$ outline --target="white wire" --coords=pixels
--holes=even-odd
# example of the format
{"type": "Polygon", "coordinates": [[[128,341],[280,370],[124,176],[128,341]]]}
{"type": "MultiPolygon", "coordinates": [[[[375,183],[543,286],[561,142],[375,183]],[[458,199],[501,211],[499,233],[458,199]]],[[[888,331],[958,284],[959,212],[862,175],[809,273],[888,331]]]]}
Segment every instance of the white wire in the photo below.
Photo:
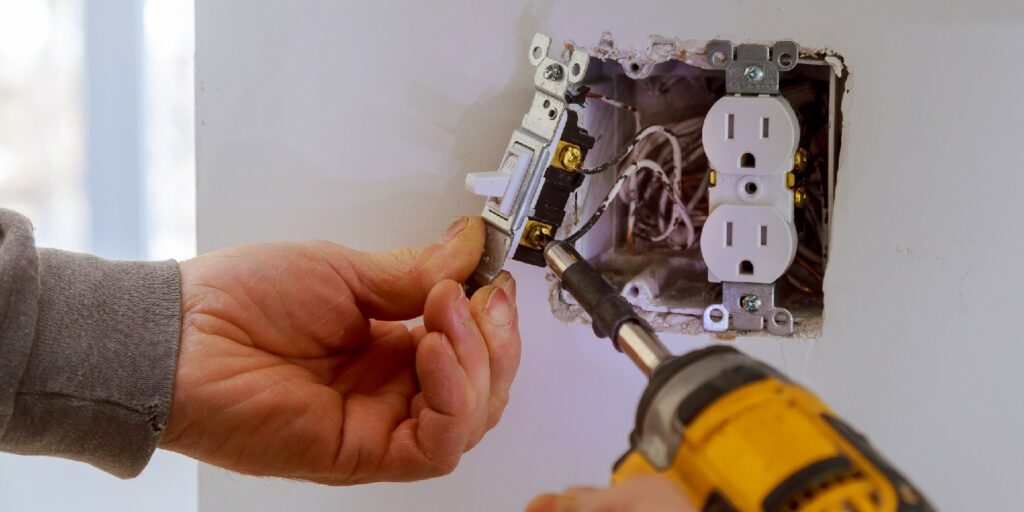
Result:
{"type": "MultiPolygon", "coordinates": [[[[661,134],[665,136],[672,147],[673,155],[673,167],[676,177],[681,180],[682,162],[682,154],[678,139],[662,125],[651,125],[640,133],[636,138],[636,144],[637,148],[646,139],[652,135],[657,134],[661,134]]],[[[630,185],[631,192],[635,192],[635,182],[631,181],[630,185]]],[[[621,197],[624,202],[629,201],[629,197],[621,197]]],[[[679,188],[680,183],[675,183],[675,189],[679,188]]]]}
{"type": "Polygon", "coordinates": [[[691,218],[686,211],[686,206],[683,202],[679,192],[661,166],[654,161],[645,159],[639,161],[633,165],[637,166],[637,170],[648,169],[655,173],[666,187],[670,190],[669,198],[673,204],[673,214],[667,229],[660,234],[652,237],[652,241],[662,241],[669,237],[678,226],[679,219],[687,227],[687,247],[692,247],[695,241],[696,234],[694,225],[691,218]]]}
{"type": "Polygon", "coordinates": [[[640,112],[635,108],[620,101],[599,94],[596,96],[591,96],[609,105],[633,113],[635,124],[635,131],[640,132],[642,125],[642,120],[640,112]]]}
{"type": "MultiPolygon", "coordinates": [[[[686,247],[692,247],[696,241],[696,228],[690,214],[706,193],[709,176],[706,174],[696,194],[685,203],[682,196],[682,180],[684,160],[679,139],[676,133],[662,125],[651,125],[637,135],[633,144],[637,154],[643,154],[648,148],[642,144],[650,137],[659,133],[668,141],[672,156],[672,172],[671,176],[654,160],[645,158],[631,164],[621,171],[613,185],[606,200],[598,210],[602,214],[614,197],[630,205],[627,217],[628,228],[632,233],[635,226],[635,204],[638,199],[635,175],[639,170],[648,169],[655,173],[664,186],[664,193],[657,199],[659,211],[664,209],[666,198],[672,203],[671,213],[668,219],[658,216],[657,223],[661,232],[649,238],[653,241],[660,242],[668,239],[675,233],[681,222],[686,228],[686,247]],[[624,189],[622,185],[628,181],[630,185],[624,189]]],[[[703,118],[691,118],[671,125],[684,134],[689,135],[698,131],[703,123],[703,118]]],[[[698,158],[703,148],[698,147],[688,154],[685,163],[689,163],[698,158]]],[[[614,106],[619,106],[615,100],[600,98],[605,102],[614,106]]],[[[639,112],[635,113],[638,127],[640,122],[639,112]]],[[[577,234],[581,236],[585,230],[577,234]]]]}

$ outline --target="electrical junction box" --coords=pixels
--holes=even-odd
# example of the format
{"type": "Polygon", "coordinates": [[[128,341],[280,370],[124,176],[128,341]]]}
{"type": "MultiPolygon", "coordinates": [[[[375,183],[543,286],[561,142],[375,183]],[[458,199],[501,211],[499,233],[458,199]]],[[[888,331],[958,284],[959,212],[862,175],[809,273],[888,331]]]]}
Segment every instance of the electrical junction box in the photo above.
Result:
{"type": "MultiPolygon", "coordinates": [[[[835,52],[802,48],[794,41],[739,43],[723,40],[692,42],[656,37],[645,50],[619,50],[608,33],[592,48],[569,43],[560,58],[548,56],[550,40],[538,34],[529,50],[537,92],[521,128],[515,131],[497,172],[475,173],[466,179],[468,189],[490,198],[483,212],[489,228],[487,249],[477,279],[482,282],[499,270],[507,257],[541,266],[543,244],[550,239],[569,239],[657,330],[686,333],[713,332],[729,338],[736,332],[764,332],[780,336],[818,334],[824,302],[822,287],[828,259],[830,215],[833,208],[841,134],[840,106],[847,76],[843,61],[835,52]]],[[[552,281],[551,300],[554,313],[565,321],[585,318],[585,313],[552,281]]]]}

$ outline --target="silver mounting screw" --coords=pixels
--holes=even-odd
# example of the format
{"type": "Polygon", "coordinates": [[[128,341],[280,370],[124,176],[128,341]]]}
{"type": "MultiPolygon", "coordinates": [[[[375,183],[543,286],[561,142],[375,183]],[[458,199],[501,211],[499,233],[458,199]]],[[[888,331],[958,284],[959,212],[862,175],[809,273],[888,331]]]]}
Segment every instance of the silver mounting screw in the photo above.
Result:
{"type": "Polygon", "coordinates": [[[749,313],[754,313],[758,312],[761,308],[763,304],[761,299],[756,295],[746,295],[740,298],[740,304],[743,309],[749,313]]]}
{"type": "Polygon", "coordinates": [[[551,64],[546,67],[543,73],[544,78],[549,80],[558,81],[562,79],[564,72],[562,66],[558,64],[551,64]]]}
{"type": "Polygon", "coordinates": [[[755,65],[750,65],[744,69],[743,73],[745,77],[748,81],[753,82],[759,82],[764,78],[765,72],[763,68],[759,66],[755,65]]]}

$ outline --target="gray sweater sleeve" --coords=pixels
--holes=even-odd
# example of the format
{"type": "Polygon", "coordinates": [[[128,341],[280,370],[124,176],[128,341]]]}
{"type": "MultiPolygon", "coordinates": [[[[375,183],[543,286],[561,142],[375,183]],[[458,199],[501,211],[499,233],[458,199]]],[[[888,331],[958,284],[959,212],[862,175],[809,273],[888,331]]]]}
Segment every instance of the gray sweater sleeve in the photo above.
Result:
{"type": "Polygon", "coordinates": [[[86,462],[122,478],[134,477],[145,467],[159,441],[169,414],[180,331],[180,288],[178,268],[174,261],[154,262],[109,261],[86,255],[46,249],[36,250],[30,221],[15,212],[0,209],[0,450],[19,454],[52,455],[86,462]]]}

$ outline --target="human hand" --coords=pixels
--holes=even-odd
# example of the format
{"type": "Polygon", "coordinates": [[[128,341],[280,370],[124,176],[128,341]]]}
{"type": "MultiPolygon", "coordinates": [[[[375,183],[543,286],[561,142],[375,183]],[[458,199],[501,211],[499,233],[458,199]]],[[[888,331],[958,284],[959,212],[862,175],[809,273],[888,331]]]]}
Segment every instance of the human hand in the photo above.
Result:
{"type": "Polygon", "coordinates": [[[578,487],[569,489],[559,495],[548,494],[537,497],[528,506],[525,512],[687,512],[695,510],[676,486],[667,479],[656,475],[644,475],[630,478],[622,482],[603,489],[578,487]]]}
{"type": "Polygon", "coordinates": [[[385,254],[366,254],[327,242],[249,244],[203,255],[180,264],[182,292],[182,335],[171,411],[162,447],[244,474],[287,477],[335,485],[428,478],[452,472],[463,452],[474,446],[501,416],[520,357],[514,282],[506,272],[467,300],[460,285],[473,271],[482,253],[485,229],[480,219],[460,219],[440,242],[417,250],[401,249],[385,254]],[[423,314],[423,324],[410,330],[400,322],[423,314]]]}

